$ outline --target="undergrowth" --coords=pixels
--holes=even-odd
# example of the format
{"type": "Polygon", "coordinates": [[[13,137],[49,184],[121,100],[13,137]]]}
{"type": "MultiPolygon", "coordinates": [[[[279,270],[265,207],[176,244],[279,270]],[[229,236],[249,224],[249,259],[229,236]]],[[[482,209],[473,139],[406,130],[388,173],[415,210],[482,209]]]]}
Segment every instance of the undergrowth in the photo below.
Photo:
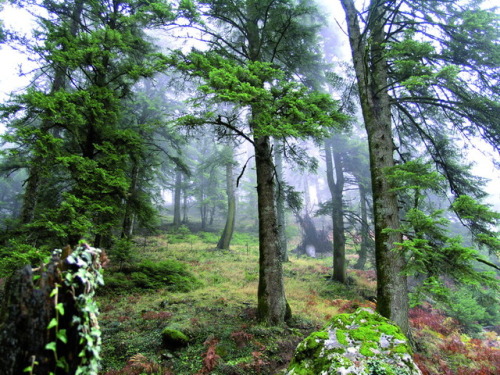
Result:
{"type": "MultiPolygon", "coordinates": [[[[294,315],[292,322],[286,327],[268,327],[260,325],[256,319],[256,295],[258,280],[258,244],[255,237],[244,235],[232,245],[231,251],[216,251],[213,234],[194,234],[186,232],[185,242],[172,241],[173,234],[137,239],[133,249],[134,257],[142,262],[124,266],[114,274],[122,272],[131,284],[123,283],[99,298],[101,312],[100,319],[103,332],[103,367],[100,375],[135,374],[217,375],[277,374],[287,367],[297,344],[311,332],[317,330],[336,314],[355,311],[359,307],[376,307],[371,301],[375,295],[375,275],[373,271],[347,271],[351,284],[346,286],[327,280],[331,274],[331,258],[319,259],[290,257],[292,261],[284,264],[285,285],[288,299],[294,315]],[[183,332],[189,339],[188,345],[174,350],[165,348],[162,341],[162,331],[166,328],[183,332]],[[168,264],[195,284],[188,287],[182,286],[182,278],[171,284],[156,280],[157,271],[168,264]],[[132,276],[132,270],[146,275],[148,281],[143,280],[144,276],[132,276]],[[148,266],[155,270],[149,273],[148,266]]],[[[412,323],[419,352],[415,358],[425,375],[450,374],[492,375],[498,360],[497,336],[476,340],[463,334],[457,321],[429,308],[412,309],[412,323]]]]}

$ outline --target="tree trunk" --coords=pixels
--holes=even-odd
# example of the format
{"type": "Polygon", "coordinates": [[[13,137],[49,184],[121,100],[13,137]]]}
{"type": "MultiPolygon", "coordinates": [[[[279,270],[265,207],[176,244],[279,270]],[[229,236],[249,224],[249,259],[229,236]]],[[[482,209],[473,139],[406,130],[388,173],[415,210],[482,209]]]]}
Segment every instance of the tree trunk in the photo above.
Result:
{"type": "MultiPolygon", "coordinates": [[[[41,375],[52,373],[56,375],[73,375],[86,364],[87,360],[98,354],[98,347],[94,346],[91,348],[82,343],[82,333],[80,324],[87,325],[87,330],[99,329],[97,318],[98,310],[82,310],[77,302],[93,296],[95,286],[87,281],[84,285],[78,277],[74,279],[78,285],[69,287],[66,283],[65,275],[70,272],[74,277],[82,269],[98,275],[101,266],[99,253],[87,247],[85,257],[78,256],[79,262],[70,265],[58,256],[53,256],[50,262],[42,268],[35,282],[32,267],[27,265],[8,279],[5,289],[5,297],[0,310],[0,374],[5,375],[15,375],[27,373],[24,369],[32,365],[30,374],[41,375]],[[45,346],[50,343],[56,346],[57,357],[45,346]],[[64,314],[55,311],[55,303],[64,307],[64,314]],[[65,341],[56,338],[56,332],[64,332],[65,341]],[[57,359],[66,363],[67,368],[57,366],[57,359]],[[57,325],[48,329],[49,322],[57,321],[57,325]],[[53,290],[57,287],[58,294],[53,295],[53,290]],[[79,318],[79,323],[75,323],[75,318],[79,318]]],[[[95,345],[100,343],[100,339],[93,338],[90,342],[95,345]]],[[[87,332],[88,336],[95,337],[92,332],[87,332]]]]}
{"type": "Polygon", "coordinates": [[[370,230],[368,222],[366,195],[366,189],[362,181],[358,183],[359,189],[360,199],[361,221],[361,241],[359,253],[359,257],[357,262],[353,268],[363,270],[367,261],[369,244],[369,230],[370,230]]]}
{"type": "Polygon", "coordinates": [[[332,208],[331,214],[333,227],[333,269],[332,280],[344,283],[346,282],[345,238],[343,202],[344,175],[342,159],[338,151],[333,150],[333,145],[332,138],[325,140],[325,151],[327,172],[327,178],[329,189],[331,194],[332,208]]]}
{"type": "Polygon", "coordinates": [[[297,212],[295,216],[302,230],[303,234],[301,242],[294,251],[296,253],[300,255],[304,254],[315,257],[318,254],[331,254],[332,250],[332,245],[328,238],[327,232],[323,230],[319,231],[317,230],[313,221],[307,212],[303,217],[297,212]]]}
{"type": "Polygon", "coordinates": [[[392,320],[401,327],[404,333],[409,335],[408,311],[409,307],[406,277],[402,274],[405,264],[403,255],[395,249],[394,242],[402,242],[401,234],[395,231],[387,232],[386,230],[399,229],[399,213],[396,193],[392,190],[384,171],[394,165],[390,99],[387,89],[388,83],[387,68],[383,44],[385,40],[384,27],[385,16],[382,2],[372,1],[369,15],[365,18],[370,20],[368,34],[361,34],[356,11],[353,0],[341,0],[346,16],[349,38],[365,125],[368,137],[374,207],[375,241],[375,252],[377,275],[377,311],[392,320]]]}
{"type": "Polygon", "coordinates": [[[173,225],[177,227],[181,225],[181,203],[182,173],[179,169],[178,171],[177,169],[175,177],[174,198],[174,202],[173,225]]]}
{"type": "Polygon", "coordinates": [[[255,159],[257,179],[259,229],[259,274],[258,297],[258,307],[257,312],[259,320],[270,325],[282,325],[288,316],[288,311],[284,288],[280,243],[278,233],[277,215],[275,204],[274,167],[272,160],[272,154],[269,136],[264,136],[255,139],[255,159]]]}
{"type": "Polygon", "coordinates": [[[133,232],[135,219],[135,215],[133,207],[133,204],[136,198],[138,181],[139,177],[139,170],[138,163],[134,160],[131,162],[133,163],[131,177],[131,182],[127,198],[124,217],[122,227],[122,231],[121,238],[126,238],[131,239],[133,232]]]}
{"type": "MultiPolygon", "coordinates": [[[[257,316],[260,321],[269,325],[280,325],[291,317],[291,311],[285,296],[285,286],[283,280],[283,267],[281,261],[281,251],[278,233],[278,220],[276,210],[276,205],[273,158],[269,136],[255,136],[259,131],[259,120],[260,109],[254,105],[251,109],[252,117],[249,125],[254,134],[255,166],[257,177],[257,201],[259,225],[259,284],[257,294],[257,316]]],[[[246,3],[247,23],[248,54],[251,61],[262,61],[262,41],[260,37],[258,22],[259,18],[257,1],[253,0],[246,3]]]]}
{"type": "Polygon", "coordinates": [[[279,239],[281,247],[282,255],[282,262],[289,262],[288,253],[286,231],[286,222],[285,203],[285,199],[283,173],[283,165],[282,148],[279,141],[275,139],[274,144],[274,154],[277,183],[276,203],[277,209],[277,219],[278,223],[279,239]]]}
{"type": "Polygon", "coordinates": [[[181,223],[183,224],[187,224],[189,221],[189,215],[188,217],[189,212],[188,201],[187,188],[185,187],[181,190],[182,194],[182,199],[183,201],[182,206],[182,210],[183,216],[182,214],[182,219],[181,223]]]}
{"type": "Polygon", "coordinates": [[[217,247],[218,249],[222,249],[229,250],[231,240],[233,235],[235,223],[236,207],[236,199],[234,183],[233,162],[231,161],[226,164],[226,186],[228,209],[225,226],[221,237],[218,242],[217,247]]]}
{"type": "Polygon", "coordinates": [[[26,181],[26,185],[23,197],[21,212],[21,224],[27,224],[33,221],[35,214],[35,210],[38,199],[39,192],[40,188],[40,175],[41,173],[40,168],[44,160],[40,157],[35,157],[30,168],[28,172],[28,177],[26,181]]]}

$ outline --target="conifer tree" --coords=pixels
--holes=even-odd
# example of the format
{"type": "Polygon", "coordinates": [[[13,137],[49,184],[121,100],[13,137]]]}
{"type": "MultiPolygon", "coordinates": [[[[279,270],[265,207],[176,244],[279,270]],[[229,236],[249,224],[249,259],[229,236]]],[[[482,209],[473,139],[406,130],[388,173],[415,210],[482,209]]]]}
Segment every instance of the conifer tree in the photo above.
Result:
{"type": "Polygon", "coordinates": [[[407,286],[404,274],[405,262],[403,254],[393,250],[401,240],[397,195],[385,173],[394,166],[394,151],[404,143],[411,143],[409,137],[425,145],[435,164],[446,177],[452,191],[459,194],[462,188],[470,186],[469,182],[447,157],[454,147],[441,141],[446,130],[459,132],[467,137],[479,135],[498,151],[500,129],[498,121],[500,108],[498,98],[499,59],[498,26],[499,17],[494,12],[483,9],[479,1],[455,2],[408,0],[399,2],[376,0],[370,1],[365,13],[357,11],[353,0],[341,0],[345,15],[363,115],[369,143],[373,192],[378,286],[378,311],[395,322],[409,334],[407,286]],[[397,129],[412,129],[405,132],[398,130],[400,145],[396,144],[392,126],[397,124],[397,129]]]}
{"type": "Polygon", "coordinates": [[[262,1],[248,0],[216,1],[199,1],[202,14],[209,21],[199,28],[211,48],[209,52],[193,52],[186,56],[180,54],[172,60],[172,64],[203,81],[200,89],[203,94],[217,102],[229,102],[249,112],[248,128],[237,127],[225,116],[207,116],[201,119],[195,116],[185,116],[185,123],[208,123],[229,128],[254,146],[257,178],[260,256],[258,302],[258,318],[268,324],[281,325],[289,315],[284,291],[280,245],[278,234],[276,207],[275,175],[271,138],[299,138],[324,135],[322,127],[333,126],[340,117],[336,111],[332,101],[328,96],[314,92],[293,80],[293,76],[299,74],[308,63],[317,60],[315,37],[317,33],[316,10],[305,1],[271,0],[262,1]]]}
{"type": "Polygon", "coordinates": [[[31,50],[40,56],[40,65],[46,66],[35,85],[4,107],[4,115],[11,119],[5,139],[16,147],[10,149],[12,157],[20,155],[25,159],[29,172],[24,199],[22,219],[23,227],[35,245],[43,237],[57,238],[62,242],[74,243],[82,236],[90,236],[97,247],[109,237],[111,229],[119,224],[126,210],[122,203],[133,188],[134,173],[127,175],[131,161],[129,151],[137,147],[137,142],[141,142],[139,134],[126,128],[122,120],[124,100],[132,95],[132,87],[143,77],[148,77],[163,69],[160,57],[146,38],[142,28],[160,21],[172,20],[174,16],[171,7],[163,1],[144,3],[133,0],[115,0],[108,2],[89,0],[75,0],[66,2],[46,1],[28,5],[43,7],[47,12],[39,12],[38,43],[31,46],[31,50]],[[41,84],[44,79],[49,85],[41,84]]]}

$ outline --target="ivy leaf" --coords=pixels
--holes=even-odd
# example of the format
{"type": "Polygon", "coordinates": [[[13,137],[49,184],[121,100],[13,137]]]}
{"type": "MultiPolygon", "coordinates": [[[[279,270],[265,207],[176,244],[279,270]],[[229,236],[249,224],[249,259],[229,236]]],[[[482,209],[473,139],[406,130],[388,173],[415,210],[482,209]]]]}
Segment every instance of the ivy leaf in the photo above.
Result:
{"type": "Polygon", "coordinates": [[[56,335],[57,339],[58,339],[64,343],[67,344],[67,342],[68,342],[66,329],[62,329],[58,331],[56,335]]]}
{"type": "Polygon", "coordinates": [[[47,330],[49,330],[53,328],[58,326],[58,320],[56,318],[52,318],[52,319],[49,323],[47,327],[47,330]]]}
{"type": "Polygon", "coordinates": [[[51,342],[45,345],[45,349],[50,350],[54,352],[56,352],[57,348],[56,347],[56,342],[51,342]]]}
{"type": "Polygon", "coordinates": [[[58,303],[55,307],[55,308],[59,313],[60,315],[64,315],[65,312],[63,303],[58,303]]]}

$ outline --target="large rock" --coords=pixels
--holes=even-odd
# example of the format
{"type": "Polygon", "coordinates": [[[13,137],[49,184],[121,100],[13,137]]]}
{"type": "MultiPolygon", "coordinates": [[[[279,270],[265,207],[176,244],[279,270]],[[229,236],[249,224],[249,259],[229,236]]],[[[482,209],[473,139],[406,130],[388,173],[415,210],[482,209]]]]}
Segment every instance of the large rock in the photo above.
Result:
{"type": "Polygon", "coordinates": [[[388,320],[370,309],[360,309],[352,314],[341,314],[334,317],[331,321],[322,331],[314,332],[298,345],[294,356],[286,374],[291,375],[346,375],[350,374],[365,375],[418,375],[422,374],[412,359],[411,350],[408,341],[399,328],[388,320]]]}

